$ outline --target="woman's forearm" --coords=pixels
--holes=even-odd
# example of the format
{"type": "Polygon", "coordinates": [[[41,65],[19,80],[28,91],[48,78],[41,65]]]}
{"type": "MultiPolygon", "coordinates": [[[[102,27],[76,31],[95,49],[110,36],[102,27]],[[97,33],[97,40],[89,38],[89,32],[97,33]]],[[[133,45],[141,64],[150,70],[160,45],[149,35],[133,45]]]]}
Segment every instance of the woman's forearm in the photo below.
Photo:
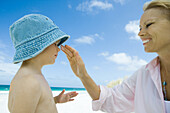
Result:
{"type": "Polygon", "coordinates": [[[100,95],[100,87],[98,87],[91,77],[87,74],[83,76],[79,79],[82,81],[82,82],[87,91],[93,100],[98,100],[100,95]]]}

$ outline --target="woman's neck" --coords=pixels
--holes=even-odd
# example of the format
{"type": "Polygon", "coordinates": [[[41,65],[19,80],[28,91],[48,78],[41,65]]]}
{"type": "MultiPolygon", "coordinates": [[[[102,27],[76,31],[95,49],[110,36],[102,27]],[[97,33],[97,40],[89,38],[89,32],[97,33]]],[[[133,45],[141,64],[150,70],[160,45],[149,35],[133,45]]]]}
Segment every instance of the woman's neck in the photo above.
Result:
{"type": "Polygon", "coordinates": [[[170,74],[170,51],[169,53],[170,49],[170,46],[165,49],[163,49],[156,53],[159,55],[160,64],[161,68],[165,70],[166,72],[170,74]]]}
{"type": "Polygon", "coordinates": [[[170,77],[170,56],[168,57],[159,56],[160,64],[161,69],[165,71],[167,75],[168,74],[170,77]]]}

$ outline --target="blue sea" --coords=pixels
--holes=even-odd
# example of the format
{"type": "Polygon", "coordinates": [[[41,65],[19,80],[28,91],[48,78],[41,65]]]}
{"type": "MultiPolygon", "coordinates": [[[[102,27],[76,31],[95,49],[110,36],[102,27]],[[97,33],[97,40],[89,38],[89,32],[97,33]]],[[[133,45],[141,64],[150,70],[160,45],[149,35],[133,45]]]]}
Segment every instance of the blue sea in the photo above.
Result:
{"type": "MultiPolygon", "coordinates": [[[[64,89],[67,91],[85,91],[85,88],[77,88],[63,87],[51,87],[51,90],[54,91],[62,91],[64,89]]],[[[0,85],[0,91],[9,91],[10,87],[10,85],[0,85]]]]}

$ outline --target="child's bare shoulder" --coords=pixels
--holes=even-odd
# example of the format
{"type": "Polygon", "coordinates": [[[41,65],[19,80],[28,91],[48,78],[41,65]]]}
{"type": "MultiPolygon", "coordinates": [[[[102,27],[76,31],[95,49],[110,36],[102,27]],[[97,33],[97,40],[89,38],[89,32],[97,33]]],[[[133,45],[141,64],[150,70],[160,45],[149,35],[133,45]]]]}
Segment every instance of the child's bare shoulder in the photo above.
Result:
{"type": "MultiPolygon", "coordinates": [[[[23,102],[24,102],[28,104],[29,105],[37,104],[37,103],[41,96],[41,91],[42,93],[41,89],[40,84],[36,77],[30,73],[19,73],[21,72],[17,73],[11,83],[10,87],[8,104],[10,112],[12,109],[14,105],[16,109],[20,109],[20,105],[21,107],[23,102]]],[[[27,109],[25,108],[24,108],[22,109],[27,109]]]]}
{"type": "Polygon", "coordinates": [[[14,85],[15,87],[14,86],[15,90],[19,89],[17,90],[22,90],[26,89],[29,90],[33,90],[40,89],[40,85],[39,81],[36,76],[38,76],[34,74],[29,72],[30,73],[25,73],[22,69],[22,72],[17,73],[11,83],[11,85],[14,85]]]}

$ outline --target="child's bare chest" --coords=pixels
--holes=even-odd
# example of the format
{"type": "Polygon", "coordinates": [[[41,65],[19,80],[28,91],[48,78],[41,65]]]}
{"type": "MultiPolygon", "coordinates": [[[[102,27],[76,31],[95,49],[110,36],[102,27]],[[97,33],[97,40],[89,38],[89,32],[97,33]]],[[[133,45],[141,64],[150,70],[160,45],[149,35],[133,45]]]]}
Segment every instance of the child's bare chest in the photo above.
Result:
{"type": "MultiPolygon", "coordinates": [[[[53,95],[51,89],[49,85],[45,79],[43,79],[40,81],[41,87],[41,91],[42,91],[38,106],[37,107],[37,111],[38,111],[40,110],[41,112],[42,113],[44,112],[45,113],[46,110],[46,112],[49,111],[47,112],[57,113],[57,109],[54,101],[53,95]]],[[[36,112],[38,113],[40,112],[38,112],[36,112]]]]}

